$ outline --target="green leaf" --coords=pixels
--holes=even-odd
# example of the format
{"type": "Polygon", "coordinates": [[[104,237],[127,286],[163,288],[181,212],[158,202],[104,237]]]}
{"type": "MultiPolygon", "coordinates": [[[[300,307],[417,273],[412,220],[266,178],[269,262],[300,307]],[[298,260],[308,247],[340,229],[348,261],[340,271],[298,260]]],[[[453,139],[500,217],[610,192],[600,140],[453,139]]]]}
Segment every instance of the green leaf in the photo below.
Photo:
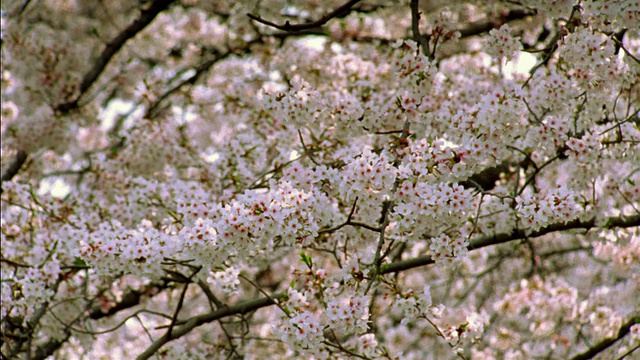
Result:
{"type": "Polygon", "coordinates": [[[301,252],[300,255],[302,262],[308,266],[310,268],[312,268],[312,258],[305,253],[303,252],[301,252]]]}
{"type": "Polygon", "coordinates": [[[86,262],[82,259],[78,257],[77,257],[74,259],[73,266],[82,267],[87,267],[87,266],[86,262]]]}

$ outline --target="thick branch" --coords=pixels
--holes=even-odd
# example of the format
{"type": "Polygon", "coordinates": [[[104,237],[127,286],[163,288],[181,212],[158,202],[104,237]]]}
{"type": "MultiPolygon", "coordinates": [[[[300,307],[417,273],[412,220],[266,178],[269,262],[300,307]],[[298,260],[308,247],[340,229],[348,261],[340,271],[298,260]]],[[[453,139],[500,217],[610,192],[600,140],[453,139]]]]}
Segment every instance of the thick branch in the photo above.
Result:
{"type": "Polygon", "coordinates": [[[89,315],[89,318],[96,320],[113,315],[121,311],[138,305],[143,296],[152,296],[159,293],[166,288],[167,284],[157,283],[151,283],[143,288],[142,290],[131,289],[122,296],[122,300],[117,303],[106,312],[102,311],[98,305],[92,309],[89,315]]]}
{"type": "Polygon", "coordinates": [[[585,360],[593,358],[606,349],[625,336],[630,332],[630,328],[634,325],[640,323],[640,314],[632,317],[624,324],[620,328],[616,337],[610,338],[605,339],[600,342],[595,344],[586,351],[573,357],[572,360],[585,360]]]}
{"type": "Polygon", "coordinates": [[[295,32],[317,28],[322,26],[332,19],[338,17],[342,17],[350,13],[353,6],[362,0],[351,0],[328,14],[324,15],[321,19],[303,24],[290,24],[287,20],[284,25],[279,25],[252,14],[247,14],[247,16],[253,20],[268,26],[281,30],[289,32],[295,32]]]}
{"type": "MultiPolygon", "coordinates": [[[[566,223],[560,223],[552,224],[535,232],[527,233],[525,230],[517,229],[510,233],[497,234],[490,236],[483,236],[471,241],[468,250],[474,250],[489,246],[527,238],[532,238],[555,232],[576,229],[589,229],[595,227],[595,218],[587,221],[576,220],[566,223]]],[[[381,273],[383,274],[394,273],[435,263],[431,256],[424,256],[393,263],[383,267],[381,273]]],[[[627,217],[616,217],[610,218],[606,221],[607,227],[635,227],[640,226],[640,214],[627,217]]]]}
{"type": "Polygon", "coordinates": [[[509,171],[510,163],[506,161],[502,163],[493,167],[488,168],[484,169],[470,177],[469,179],[460,183],[460,184],[466,188],[476,188],[481,191],[488,191],[493,189],[496,185],[495,183],[500,179],[500,175],[509,171]]]}
{"type": "Polygon", "coordinates": [[[461,37],[467,37],[481,34],[489,31],[495,28],[498,28],[504,24],[512,21],[522,19],[536,14],[536,10],[522,9],[513,9],[508,12],[497,19],[488,20],[475,23],[471,24],[464,28],[456,30],[461,33],[461,37]]]}
{"type": "MultiPolygon", "coordinates": [[[[1,177],[0,186],[3,182],[11,180],[19,171],[21,167],[25,164],[28,157],[27,153],[23,151],[18,151],[15,160],[9,166],[5,173],[1,177]]],[[[0,194],[3,191],[0,187],[0,194]]]]}
{"type": "Polygon", "coordinates": [[[245,314],[274,304],[273,300],[281,301],[286,298],[286,293],[273,294],[270,298],[262,298],[246,301],[230,307],[225,307],[209,313],[191,318],[182,325],[173,329],[170,339],[166,333],[155,341],[141,354],[136,358],[139,360],[150,358],[154,353],[171,340],[179,338],[193,330],[195,328],[208,323],[230,316],[241,314],[245,314]]]}
{"type": "Polygon", "coordinates": [[[411,12],[411,16],[412,32],[414,41],[419,44],[422,48],[423,53],[428,56],[429,55],[428,42],[428,38],[420,34],[419,25],[421,15],[419,9],[419,0],[411,0],[410,6],[411,12]]]}
{"type": "Polygon", "coordinates": [[[65,329],[63,338],[57,338],[53,339],[42,345],[37,347],[35,353],[31,359],[34,360],[43,360],[54,354],[59,348],[67,342],[71,335],[70,331],[67,329],[65,329]]]}
{"type": "Polygon", "coordinates": [[[79,100],[97,79],[104,70],[111,59],[122,47],[127,41],[135,36],[154,20],[158,14],[169,7],[175,0],[156,0],[147,8],[141,10],[141,15],[113,40],[107,44],[105,48],[95,62],[93,67],[83,78],[79,90],[79,95],[72,101],[58,105],[55,110],[62,112],[67,112],[78,107],[79,100]]]}

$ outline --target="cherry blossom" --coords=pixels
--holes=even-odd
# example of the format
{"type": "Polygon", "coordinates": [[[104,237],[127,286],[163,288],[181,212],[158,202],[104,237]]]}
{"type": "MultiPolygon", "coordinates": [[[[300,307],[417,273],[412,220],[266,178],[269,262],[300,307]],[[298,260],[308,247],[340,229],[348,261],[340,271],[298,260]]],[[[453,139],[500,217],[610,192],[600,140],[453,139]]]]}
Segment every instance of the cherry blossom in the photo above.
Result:
{"type": "Polygon", "coordinates": [[[640,280],[640,90],[640,4],[635,0],[463,2],[338,0],[263,1],[259,2],[171,0],[93,2],[52,0],[8,2],[1,7],[2,47],[1,196],[0,321],[2,358],[325,359],[438,359],[625,358],[638,352],[640,280]]]}

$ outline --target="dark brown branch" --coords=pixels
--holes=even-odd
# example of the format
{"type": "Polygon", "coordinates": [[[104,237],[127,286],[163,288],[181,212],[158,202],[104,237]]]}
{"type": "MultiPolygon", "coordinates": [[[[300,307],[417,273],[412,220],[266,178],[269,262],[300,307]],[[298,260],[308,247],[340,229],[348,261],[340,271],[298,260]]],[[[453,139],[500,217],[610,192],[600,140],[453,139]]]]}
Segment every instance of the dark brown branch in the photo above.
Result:
{"type": "Polygon", "coordinates": [[[461,33],[461,37],[467,37],[481,34],[489,31],[495,28],[498,28],[504,24],[516,20],[523,19],[536,14],[536,10],[522,9],[513,9],[508,12],[502,16],[497,19],[490,20],[478,22],[472,24],[464,28],[456,30],[461,33]]]}
{"type": "Polygon", "coordinates": [[[411,21],[413,40],[422,47],[423,53],[427,56],[429,56],[428,38],[420,34],[419,24],[421,15],[419,9],[419,0],[411,0],[410,6],[411,12],[411,21]]]}
{"type": "Polygon", "coordinates": [[[470,188],[474,187],[481,191],[487,191],[492,190],[495,186],[496,181],[500,180],[500,175],[509,171],[510,163],[504,162],[500,164],[493,167],[487,168],[477,173],[472,176],[467,180],[459,183],[466,188],[470,188]]]}
{"type": "MultiPolygon", "coordinates": [[[[221,302],[213,293],[206,282],[200,279],[197,283],[211,304],[215,305],[215,308],[217,309],[227,306],[221,302]]],[[[214,310],[213,307],[212,310],[214,310]]]]}
{"type": "Polygon", "coordinates": [[[78,107],[79,100],[99,77],[115,54],[119,51],[128,40],[134,37],[153,21],[158,14],[168,8],[175,0],[156,0],[147,9],[141,9],[141,15],[114,39],[108,43],[98,58],[97,58],[93,67],[83,78],[79,90],[79,95],[72,101],[58,105],[55,110],[59,112],[67,112],[78,107]]]}
{"type": "MultiPolygon", "coordinates": [[[[46,301],[37,308],[31,318],[26,321],[26,326],[23,326],[21,319],[16,322],[17,327],[20,331],[22,336],[11,346],[9,358],[13,358],[22,352],[26,352],[27,359],[31,359],[32,349],[31,351],[33,338],[37,332],[43,317],[49,309],[49,301],[46,301]]],[[[56,293],[60,284],[60,280],[49,288],[55,293],[56,293]]],[[[42,351],[55,351],[48,348],[42,351]]]]}
{"type": "Polygon", "coordinates": [[[605,350],[616,342],[621,339],[629,333],[632,326],[640,323],[640,314],[636,314],[638,315],[633,316],[625,323],[620,327],[616,336],[612,338],[605,339],[598,343],[592,346],[586,351],[571,358],[573,360],[583,360],[592,359],[600,353],[605,350]]]}
{"type": "Polygon", "coordinates": [[[59,348],[67,342],[71,335],[71,332],[67,329],[65,329],[63,338],[58,338],[52,339],[46,343],[42,345],[37,347],[35,353],[31,358],[33,360],[43,360],[54,354],[59,348]]]}
{"type": "MultiPolygon", "coordinates": [[[[536,14],[536,10],[522,9],[513,9],[498,18],[474,23],[471,24],[466,27],[455,30],[460,33],[463,38],[482,34],[509,22],[526,18],[536,14]]],[[[329,34],[317,25],[318,21],[304,24],[294,25],[287,23],[284,25],[279,25],[251,14],[246,14],[251,18],[261,23],[285,31],[281,33],[267,34],[263,34],[263,36],[275,37],[281,39],[294,35],[300,36],[309,35],[326,36],[329,34]],[[296,27],[300,29],[292,30],[291,27],[296,27]],[[286,28],[288,24],[289,28],[286,28]]],[[[376,41],[385,44],[390,44],[394,42],[394,39],[378,38],[367,36],[353,38],[354,41],[371,42],[376,41]]],[[[349,11],[369,12],[379,8],[374,6],[371,10],[351,9],[349,11]]],[[[333,17],[338,18],[346,16],[349,12],[344,13],[333,17]]]]}
{"type": "Polygon", "coordinates": [[[198,267],[193,270],[191,275],[186,279],[184,287],[179,298],[179,300],[173,315],[171,322],[165,335],[168,339],[172,339],[172,332],[178,318],[179,313],[183,306],[184,301],[189,285],[192,281],[193,277],[197,275],[197,274],[201,269],[201,267],[198,267]]]}
{"type": "Polygon", "coordinates": [[[113,315],[121,311],[132,307],[138,305],[144,296],[152,296],[159,293],[167,287],[167,284],[159,283],[152,283],[139,290],[131,289],[122,296],[122,300],[120,301],[114,306],[104,313],[99,306],[94,307],[89,314],[89,318],[96,320],[113,315]]]}
{"type": "MultiPolygon", "coordinates": [[[[358,200],[357,196],[353,204],[350,212],[346,221],[343,223],[334,227],[319,231],[319,234],[328,233],[332,233],[348,225],[356,227],[361,227],[369,230],[375,232],[381,232],[383,227],[374,227],[370,225],[364,223],[352,221],[352,218],[355,212],[356,206],[358,200]]],[[[383,217],[385,216],[388,209],[383,211],[383,217]]],[[[382,221],[382,216],[381,219],[382,221]]]]}
{"type": "Polygon", "coordinates": [[[0,262],[3,262],[9,265],[17,268],[18,267],[29,268],[33,266],[31,265],[26,264],[18,262],[17,262],[7,259],[0,257],[0,262]]]}
{"type": "MultiPolygon", "coordinates": [[[[453,31],[460,32],[462,38],[483,34],[506,23],[517,20],[523,19],[536,14],[536,10],[520,9],[513,9],[502,16],[494,19],[473,23],[465,27],[453,31]]],[[[251,18],[261,23],[285,31],[281,33],[267,34],[263,34],[263,36],[275,37],[281,39],[292,36],[303,36],[307,35],[328,36],[327,32],[317,26],[315,22],[297,25],[288,25],[289,27],[303,27],[298,30],[285,29],[286,25],[279,25],[251,14],[246,14],[251,18]]],[[[353,40],[367,43],[372,42],[378,42],[384,44],[391,44],[396,40],[392,39],[378,38],[367,36],[353,38],[353,40]]],[[[346,16],[349,12],[334,17],[337,18],[346,16]]],[[[425,39],[424,34],[419,37],[425,39]]],[[[363,12],[359,8],[357,12],[363,12]]],[[[351,11],[356,11],[356,9],[351,9],[351,11]]]]}
{"type": "Polygon", "coordinates": [[[354,5],[362,0],[351,0],[329,13],[318,20],[303,24],[291,24],[287,20],[284,25],[279,25],[255,15],[248,13],[247,16],[253,20],[268,26],[281,30],[289,32],[295,32],[317,28],[321,27],[333,18],[345,16],[350,13],[354,5]]]}
{"type": "MultiPolygon", "coordinates": [[[[28,158],[28,154],[23,151],[18,151],[15,159],[10,165],[6,171],[1,177],[0,186],[4,181],[9,181],[18,173],[21,168],[26,162],[28,158]]],[[[0,193],[3,191],[0,187],[0,193]]]]}
{"type": "Polygon", "coordinates": [[[283,293],[273,294],[270,298],[262,298],[246,301],[230,307],[225,307],[209,313],[194,317],[183,323],[181,326],[174,328],[171,339],[165,334],[159,338],[141,354],[137,358],[138,360],[147,359],[151,357],[163,346],[171,340],[184,336],[195,328],[214,321],[230,316],[241,314],[245,314],[275,304],[272,300],[283,301],[287,295],[283,293]]]}
{"type": "Polygon", "coordinates": [[[382,265],[383,257],[381,257],[382,248],[384,244],[385,240],[385,230],[389,223],[389,219],[388,212],[394,207],[394,203],[388,200],[383,203],[380,221],[380,229],[379,236],[373,263],[374,269],[373,273],[370,280],[367,285],[364,294],[367,294],[377,277],[377,275],[381,273],[380,269],[382,265]]]}
{"type": "MultiPolygon", "coordinates": [[[[490,236],[482,236],[471,241],[468,248],[470,251],[485,247],[522,239],[539,237],[550,233],[575,229],[590,229],[595,227],[595,218],[587,221],[576,220],[566,223],[555,223],[541,229],[528,234],[525,230],[517,229],[510,233],[497,234],[490,236]]],[[[435,263],[434,259],[430,256],[422,256],[415,258],[401,261],[383,266],[381,270],[382,274],[394,273],[435,263]]],[[[633,227],[640,226],[640,214],[627,217],[619,217],[609,218],[606,222],[606,227],[633,227]]]]}
{"type": "Polygon", "coordinates": [[[632,59],[638,64],[640,64],[640,59],[632,54],[624,45],[619,39],[614,36],[611,37],[611,38],[614,42],[616,45],[616,47],[621,48],[625,53],[628,56],[632,59]]]}

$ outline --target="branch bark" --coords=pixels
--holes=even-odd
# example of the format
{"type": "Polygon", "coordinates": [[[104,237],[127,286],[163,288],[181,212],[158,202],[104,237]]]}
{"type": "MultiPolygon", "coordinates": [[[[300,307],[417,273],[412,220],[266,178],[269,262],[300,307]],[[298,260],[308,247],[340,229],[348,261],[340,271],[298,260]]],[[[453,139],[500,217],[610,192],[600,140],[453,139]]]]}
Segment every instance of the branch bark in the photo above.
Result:
{"type": "Polygon", "coordinates": [[[430,51],[428,47],[429,41],[427,37],[423,36],[420,32],[419,25],[421,14],[419,10],[419,0],[411,0],[410,6],[411,12],[411,23],[412,33],[414,41],[422,47],[422,51],[425,56],[431,56],[430,51]]]}
{"type": "Polygon", "coordinates": [[[571,360],[587,360],[593,358],[606,349],[625,336],[630,332],[630,328],[634,325],[640,323],[640,314],[631,317],[627,322],[622,325],[618,331],[617,335],[613,338],[609,338],[605,339],[600,342],[595,344],[586,351],[571,358],[571,360]]]}
{"type": "Polygon", "coordinates": [[[174,339],[184,336],[195,328],[203,325],[226,317],[240,314],[244,314],[275,304],[272,299],[279,301],[283,300],[287,297],[285,293],[272,294],[270,298],[261,298],[242,302],[236,305],[222,308],[212,312],[191,318],[180,326],[173,329],[170,339],[166,333],[155,341],[141,354],[136,358],[139,360],[149,359],[157,351],[168,342],[174,339]]]}
{"type": "Polygon", "coordinates": [[[5,181],[10,181],[19,171],[22,166],[26,163],[28,156],[29,155],[25,152],[21,150],[17,152],[16,159],[10,165],[5,173],[1,176],[0,185],[0,193],[4,192],[1,186],[5,181]]]}
{"type": "Polygon", "coordinates": [[[458,30],[462,37],[467,37],[481,34],[489,31],[495,28],[498,28],[504,24],[516,20],[523,19],[536,14],[538,12],[535,10],[523,9],[513,9],[508,12],[502,16],[497,19],[488,20],[474,23],[464,28],[458,30]]]}
{"type": "MultiPolygon", "coordinates": [[[[595,218],[587,221],[576,220],[566,223],[555,223],[539,230],[529,233],[521,229],[517,229],[511,232],[479,237],[471,241],[468,249],[471,251],[485,247],[522,239],[539,237],[550,233],[575,229],[590,229],[595,227],[595,218]]],[[[431,256],[422,256],[416,258],[395,262],[383,267],[382,274],[394,273],[435,263],[431,256]]],[[[635,227],[640,226],[640,214],[627,217],[620,217],[608,218],[606,222],[607,227],[635,227]]]]}
{"type": "Polygon", "coordinates": [[[141,10],[141,15],[123,31],[110,42],[106,46],[100,55],[96,60],[93,66],[89,72],[85,74],[80,85],[79,94],[75,99],[69,102],[58,105],[55,110],[59,112],[67,112],[77,108],[79,104],[80,99],[97,79],[104,70],[113,57],[123,46],[127,41],[135,36],[151,23],[159,13],[167,9],[176,0],[156,0],[147,8],[141,10]]]}
{"type": "Polygon", "coordinates": [[[282,26],[255,15],[248,13],[247,16],[253,20],[268,26],[281,30],[289,32],[295,32],[317,28],[321,27],[333,18],[345,16],[351,12],[353,6],[362,0],[351,0],[329,13],[315,21],[303,24],[291,24],[287,21],[282,26]]]}
{"type": "Polygon", "coordinates": [[[113,315],[121,311],[138,305],[143,297],[146,296],[152,297],[168,287],[166,282],[164,283],[151,283],[140,290],[131,289],[122,296],[122,300],[117,303],[106,312],[102,311],[99,306],[94,307],[89,314],[89,318],[96,320],[113,315]]]}

